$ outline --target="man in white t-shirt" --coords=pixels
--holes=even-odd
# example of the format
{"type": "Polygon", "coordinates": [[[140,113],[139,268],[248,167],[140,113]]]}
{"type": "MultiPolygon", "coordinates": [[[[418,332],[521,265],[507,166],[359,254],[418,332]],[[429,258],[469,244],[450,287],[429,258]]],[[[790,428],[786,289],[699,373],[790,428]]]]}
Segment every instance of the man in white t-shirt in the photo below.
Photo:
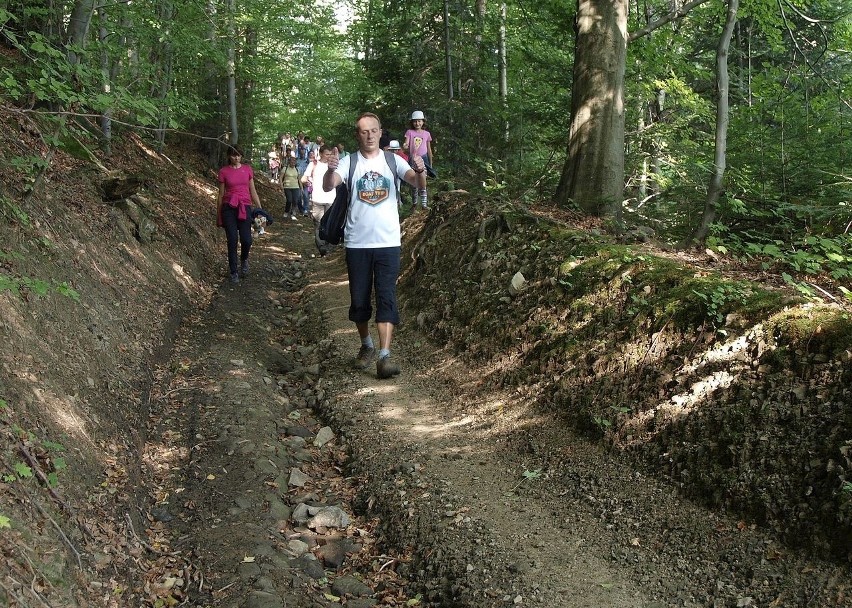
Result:
{"type": "Polygon", "coordinates": [[[322,187],[323,176],[328,171],[328,162],[332,155],[333,146],[324,145],[320,148],[316,163],[309,164],[301,179],[302,183],[311,183],[312,187],[310,199],[310,212],[317,228],[327,209],[333,204],[335,197],[335,191],[328,192],[324,191],[322,187]]]}
{"type": "Polygon", "coordinates": [[[349,180],[350,163],[356,163],[351,185],[347,183],[350,196],[350,205],[344,232],[344,241],[350,292],[349,319],[355,323],[361,340],[361,347],[355,361],[355,367],[365,369],[377,354],[368,326],[373,310],[371,299],[374,291],[379,348],[376,366],[378,378],[383,379],[400,374],[400,366],[389,358],[393,329],[400,322],[396,293],[396,284],[400,268],[401,242],[398,208],[398,180],[403,180],[418,188],[425,187],[425,164],[420,156],[412,156],[410,164],[398,156],[390,155],[394,166],[389,165],[389,160],[380,146],[382,131],[380,120],[374,113],[364,113],[357,119],[355,132],[359,150],[341,159],[333,151],[322,179],[322,189],[332,193],[336,186],[349,180]]]}

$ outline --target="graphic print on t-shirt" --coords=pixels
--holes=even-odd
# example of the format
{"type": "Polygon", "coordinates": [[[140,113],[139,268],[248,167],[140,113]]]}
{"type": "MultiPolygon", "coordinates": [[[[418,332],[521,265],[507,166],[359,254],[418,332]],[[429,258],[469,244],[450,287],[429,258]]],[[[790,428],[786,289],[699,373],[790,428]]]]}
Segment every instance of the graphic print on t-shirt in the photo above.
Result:
{"type": "Polygon", "coordinates": [[[424,142],[423,138],[420,136],[414,136],[413,141],[413,149],[417,152],[419,153],[424,142]]]}
{"type": "Polygon", "coordinates": [[[356,181],[357,199],[371,205],[376,205],[388,199],[390,194],[390,180],[381,174],[374,171],[371,171],[364,174],[364,176],[356,181]]]}

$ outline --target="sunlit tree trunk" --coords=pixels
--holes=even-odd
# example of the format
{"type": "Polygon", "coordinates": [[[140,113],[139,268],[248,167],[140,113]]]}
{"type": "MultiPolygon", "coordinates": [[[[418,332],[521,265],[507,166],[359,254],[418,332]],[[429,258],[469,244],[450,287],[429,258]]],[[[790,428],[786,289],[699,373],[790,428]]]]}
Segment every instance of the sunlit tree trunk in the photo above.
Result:
{"type": "Polygon", "coordinates": [[[227,60],[228,84],[228,101],[231,129],[229,143],[234,144],[239,144],[239,133],[237,115],[236,90],[236,76],[235,43],[236,32],[235,23],[235,0],[228,0],[228,30],[229,34],[227,60]]]}
{"type": "Polygon", "coordinates": [[[556,204],[564,205],[573,200],[584,211],[592,215],[620,215],[623,192],[624,166],[624,95],[623,86],[626,56],[627,34],[627,0],[578,0],[576,23],[576,46],[574,63],[570,129],[566,161],[555,197],[556,204]]]}
{"type": "Polygon", "coordinates": [[[729,78],[727,61],[730,44],[737,18],[738,0],[729,0],[725,26],[717,48],[716,59],[717,81],[717,101],[714,168],[711,177],[703,214],[699,227],[683,245],[688,245],[694,242],[703,242],[715,217],[719,199],[723,190],[723,181],[726,164],[726,152],[727,134],[729,122],[729,78]]]}
{"type": "MultiPolygon", "coordinates": [[[[505,0],[500,7],[500,21],[498,51],[499,83],[499,93],[501,104],[505,117],[503,136],[504,143],[508,144],[509,138],[508,105],[508,93],[507,70],[508,63],[506,46],[507,42],[506,22],[507,18],[507,6],[505,0]]],[[[506,145],[502,149],[507,150],[506,145]]]]}
{"type": "MultiPolygon", "coordinates": [[[[663,156],[662,152],[663,146],[660,138],[655,137],[653,141],[653,172],[656,177],[655,184],[658,184],[662,173],[663,156]]],[[[661,120],[665,111],[666,101],[666,91],[661,88],[657,90],[656,107],[657,121],[661,120]]],[[[653,190],[658,191],[656,187],[653,190]]]]}
{"type": "MultiPolygon", "coordinates": [[[[644,202],[648,192],[649,170],[649,155],[644,144],[641,149],[642,155],[642,161],[641,172],[639,177],[638,194],[638,198],[640,203],[644,202]]],[[[643,134],[648,127],[644,115],[639,120],[637,131],[641,139],[643,134]]]]}

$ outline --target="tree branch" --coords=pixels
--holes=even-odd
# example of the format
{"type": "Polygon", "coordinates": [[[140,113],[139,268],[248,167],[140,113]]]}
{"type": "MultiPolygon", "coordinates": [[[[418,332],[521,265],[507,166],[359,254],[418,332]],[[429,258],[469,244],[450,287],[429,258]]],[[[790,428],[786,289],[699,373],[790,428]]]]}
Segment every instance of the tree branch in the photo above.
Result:
{"type": "Polygon", "coordinates": [[[675,11],[670,12],[659,19],[650,23],[645,27],[630,33],[628,36],[628,43],[648,34],[668,23],[674,20],[682,18],[692,9],[706,2],[708,0],[693,0],[685,4],[675,11]]]}

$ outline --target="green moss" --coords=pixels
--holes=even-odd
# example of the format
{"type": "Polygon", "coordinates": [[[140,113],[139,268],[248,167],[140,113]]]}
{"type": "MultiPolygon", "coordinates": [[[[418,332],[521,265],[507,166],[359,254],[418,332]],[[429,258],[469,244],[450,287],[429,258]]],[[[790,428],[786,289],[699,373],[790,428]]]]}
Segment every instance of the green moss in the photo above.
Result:
{"type": "Polygon", "coordinates": [[[822,353],[830,356],[848,349],[852,336],[852,318],[848,312],[838,308],[814,306],[802,306],[781,311],[770,318],[765,325],[767,332],[781,345],[787,346],[791,349],[811,353],[822,353]]]}

